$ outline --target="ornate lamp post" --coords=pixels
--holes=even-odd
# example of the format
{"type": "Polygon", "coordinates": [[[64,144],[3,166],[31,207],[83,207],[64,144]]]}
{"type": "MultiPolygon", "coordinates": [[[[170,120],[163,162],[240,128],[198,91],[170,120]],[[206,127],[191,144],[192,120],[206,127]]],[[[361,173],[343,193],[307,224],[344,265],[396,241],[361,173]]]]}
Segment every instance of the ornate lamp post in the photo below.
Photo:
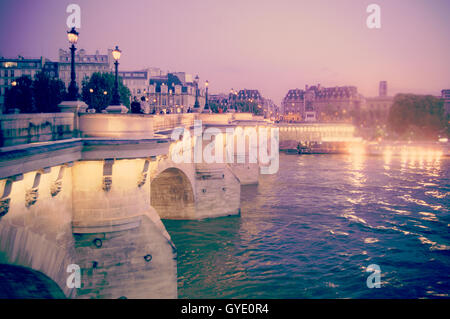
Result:
{"type": "Polygon", "coordinates": [[[121,55],[121,49],[120,51],[117,45],[115,49],[115,50],[112,51],[112,54],[115,61],[114,63],[115,67],[115,82],[113,95],[112,100],[112,105],[119,105],[121,104],[120,99],[120,97],[118,85],[118,67],[119,63],[118,60],[120,59],[121,55]]]}
{"type": "Polygon", "coordinates": [[[77,42],[79,33],[76,30],[74,26],[70,31],[67,32],[68,39],[71,44],[70,51],[71,49],[71,80],[68,89],[68,97],[69,101],[77,101],[78,97],[78,88],[76,83],[75,62],[75,53],[76,49],[75,45],[77,42]]]}
{"type": "Polygon", "coordinates": [[[168,92],[168,113],[173,113],[173,110],[171,102],[172,90],[173,89],[169,89],[168,92]]]}
{"type": "Polygon", "coordinates": [[[205,94],[205,103],[204,107],[203,112],[208,113],[212,112],[211,111],[209,107],[208,100],[208,90],[209,82],[210,81],[206,80],[205,85],[206,89],[205,94]]]}
{"type": "Polygon", "coordinates": [[[194,81],[195,85],[195,100],[194,109],[198,110],[200,106],[199,104],[198,97],[198,84],[199,78],[197,74],[194,81]]]}

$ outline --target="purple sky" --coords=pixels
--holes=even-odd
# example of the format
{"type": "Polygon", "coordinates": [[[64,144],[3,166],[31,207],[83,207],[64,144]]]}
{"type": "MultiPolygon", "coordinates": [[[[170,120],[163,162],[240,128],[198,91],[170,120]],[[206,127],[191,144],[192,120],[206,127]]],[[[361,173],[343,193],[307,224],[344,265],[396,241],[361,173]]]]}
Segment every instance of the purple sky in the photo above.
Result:
{"type": "Polygon", "coordinates": [[[319,83],[323,86],[354,85],[366,96],[377,95],[379,80],[388,80],[390,95],[400,92],[428,93],[438,95],[443,88],[450,88],[450,1],[387,0],[307,0],[286,1],[244,0],[177,0],[141,0],[115,1],[109,0],[24,0],[12,1],[0,0],[0,55],[11,58],[20,54],[26,57],[45,56],[56,61],[59,48],[67,48],[66,31],[67,5],[73,2],[81,6],[81,26],[78,47],[86,49],[88,53],[101,52],[118,44],[123,51],[120,69],[131,70],[152,66],[171,71],[183,71],[199,75],[202,81],[209,79],[211,91],[228,93],[230,88],[258,88],[262,94],[278,103],[289,89],[319,83]],[[375,2],[381,6],[381,29],[367,29],[366,24],[366,6],[375,2]]]}

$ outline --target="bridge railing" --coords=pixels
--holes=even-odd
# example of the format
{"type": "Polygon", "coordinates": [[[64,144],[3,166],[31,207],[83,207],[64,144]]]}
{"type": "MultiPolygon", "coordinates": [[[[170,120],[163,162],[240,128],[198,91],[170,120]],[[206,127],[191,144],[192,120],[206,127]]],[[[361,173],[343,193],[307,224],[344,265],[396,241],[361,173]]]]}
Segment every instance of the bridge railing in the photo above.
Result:
{"type": "Polygon", "coordinates": [[[171,130],[177,127],[186,126],[194,126],[195,113],[184,113],[182,114],[172,114],[156,115],[152,116],[153,126],[154,132],[171,130]]]}
{"type": "Polygon", "coordinates": [[[72,138],[73,137],[74,123],[74,113],[36,113],[34,114],[12,114],[0,115],[0,147],[38,142],[42,142],[72,138]]]}
{"type": "Polygon", "coordinates": [[[225,125],[242,122],[260,121],[260,118],[250,113],[225,113],[221,114],[193,113],[154,115],[142,114],[123,114],[83,113],[66,112],[60,113],[13,114],[0,115],[0,147],[73,138],[74,137],[91,137],[144,139],[153,138],[155,132],[170,131],[177,127],[192,127],[195,120],[201,120],[204,125],[225,125]]]}

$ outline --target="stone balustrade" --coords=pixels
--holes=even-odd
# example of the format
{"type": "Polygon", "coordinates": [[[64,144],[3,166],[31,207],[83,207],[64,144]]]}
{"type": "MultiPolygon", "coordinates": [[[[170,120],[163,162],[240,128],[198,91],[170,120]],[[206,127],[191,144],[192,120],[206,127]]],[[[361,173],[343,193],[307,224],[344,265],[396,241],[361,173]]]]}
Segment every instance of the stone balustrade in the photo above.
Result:
{"type": "Polygon", "coordinates": [[[160,131],[166,131],[171,130],[177,127],[186,126],[190,127],[194,125],[194,119],[197,114],[193,113],[184,113],[182,114],[172,114],[156,115],[152,116],[153,124],[153,128],[155,132],[160,131]]]}
{"type": "Polygon", "coordinates": [[[73,137],[74,121],[74,113],[37,113],[35,114],[14,114],[0,115],[0,147],[39,142],[67,139],[73,137]]]}
{"type": "Polygon", "coordinates": [[[191,113],[155,115],[139,114],[89,113],[65,112],[61,113],[12,114],[0,115],[0,147],[68,139],[75,137],[87,137],[133,139],[144,139],[153,138],[155,132],[166,132],[178,127],[192,127],[195,120],[201,120],[204,125],[228,125],[232,123],[252,122],[263,122],[262,118],[249,113],[234,113],[212,114],[191,113]]]}
{"type": "Polygon", "coordinates": [[[119,113],[115,114],[95,114],[85,113],[79,115],[79,128],[81,137],[91,137],[114,138],[143,139],[152,138],[154,130],[153,128],[154,120],[153,116],[142,114],[123,114],[119,113]]]}

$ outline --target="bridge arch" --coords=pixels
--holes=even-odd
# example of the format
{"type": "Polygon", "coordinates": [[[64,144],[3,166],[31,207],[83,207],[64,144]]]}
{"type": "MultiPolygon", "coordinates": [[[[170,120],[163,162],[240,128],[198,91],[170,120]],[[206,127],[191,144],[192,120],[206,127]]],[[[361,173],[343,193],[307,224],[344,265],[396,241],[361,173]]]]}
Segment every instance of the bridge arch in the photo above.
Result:
{"type": "Polygon", "coordinates": [[[56,282],[41,272],[32,269],[27,267],[9,264],[0,264],[0,299],[65,299],[66,296],[56,282]]]}
{"type": "MultiPolygon", "coordinates": [[[[9,225],[5,223],[0,225],[0,265],[7,267],[21,267],[25,269],[22,273],[30,273],[29,278],[45,283],[55,298],[73,298],[77,295],[76,289],[71,289],[67,287],[66,282],[69,274],[67,271],[67,265],[72,264],[74,253],[72,248],[73,244],[71,240],[67,240],[64,244],[57,244],[44,236],[24,227],[20,227],[9,225]],[[60,297],[58,290],[48,283],[53,283],[57,285],[64,296],[60,297]],[[43,278],[49,278],[45,281],[43,278]]],[[[0,283],[0,290],[2,289],[0,283]]]]}
{"type": "Polygon", "coordinates": [[[194,189],[189,178],[180,168],[171,167],[165,169],[152,180],[150,186],[150,199],[151,205],[157,212],[162,219],[191,219],[195,218],[195,200],[194,189]]]}

